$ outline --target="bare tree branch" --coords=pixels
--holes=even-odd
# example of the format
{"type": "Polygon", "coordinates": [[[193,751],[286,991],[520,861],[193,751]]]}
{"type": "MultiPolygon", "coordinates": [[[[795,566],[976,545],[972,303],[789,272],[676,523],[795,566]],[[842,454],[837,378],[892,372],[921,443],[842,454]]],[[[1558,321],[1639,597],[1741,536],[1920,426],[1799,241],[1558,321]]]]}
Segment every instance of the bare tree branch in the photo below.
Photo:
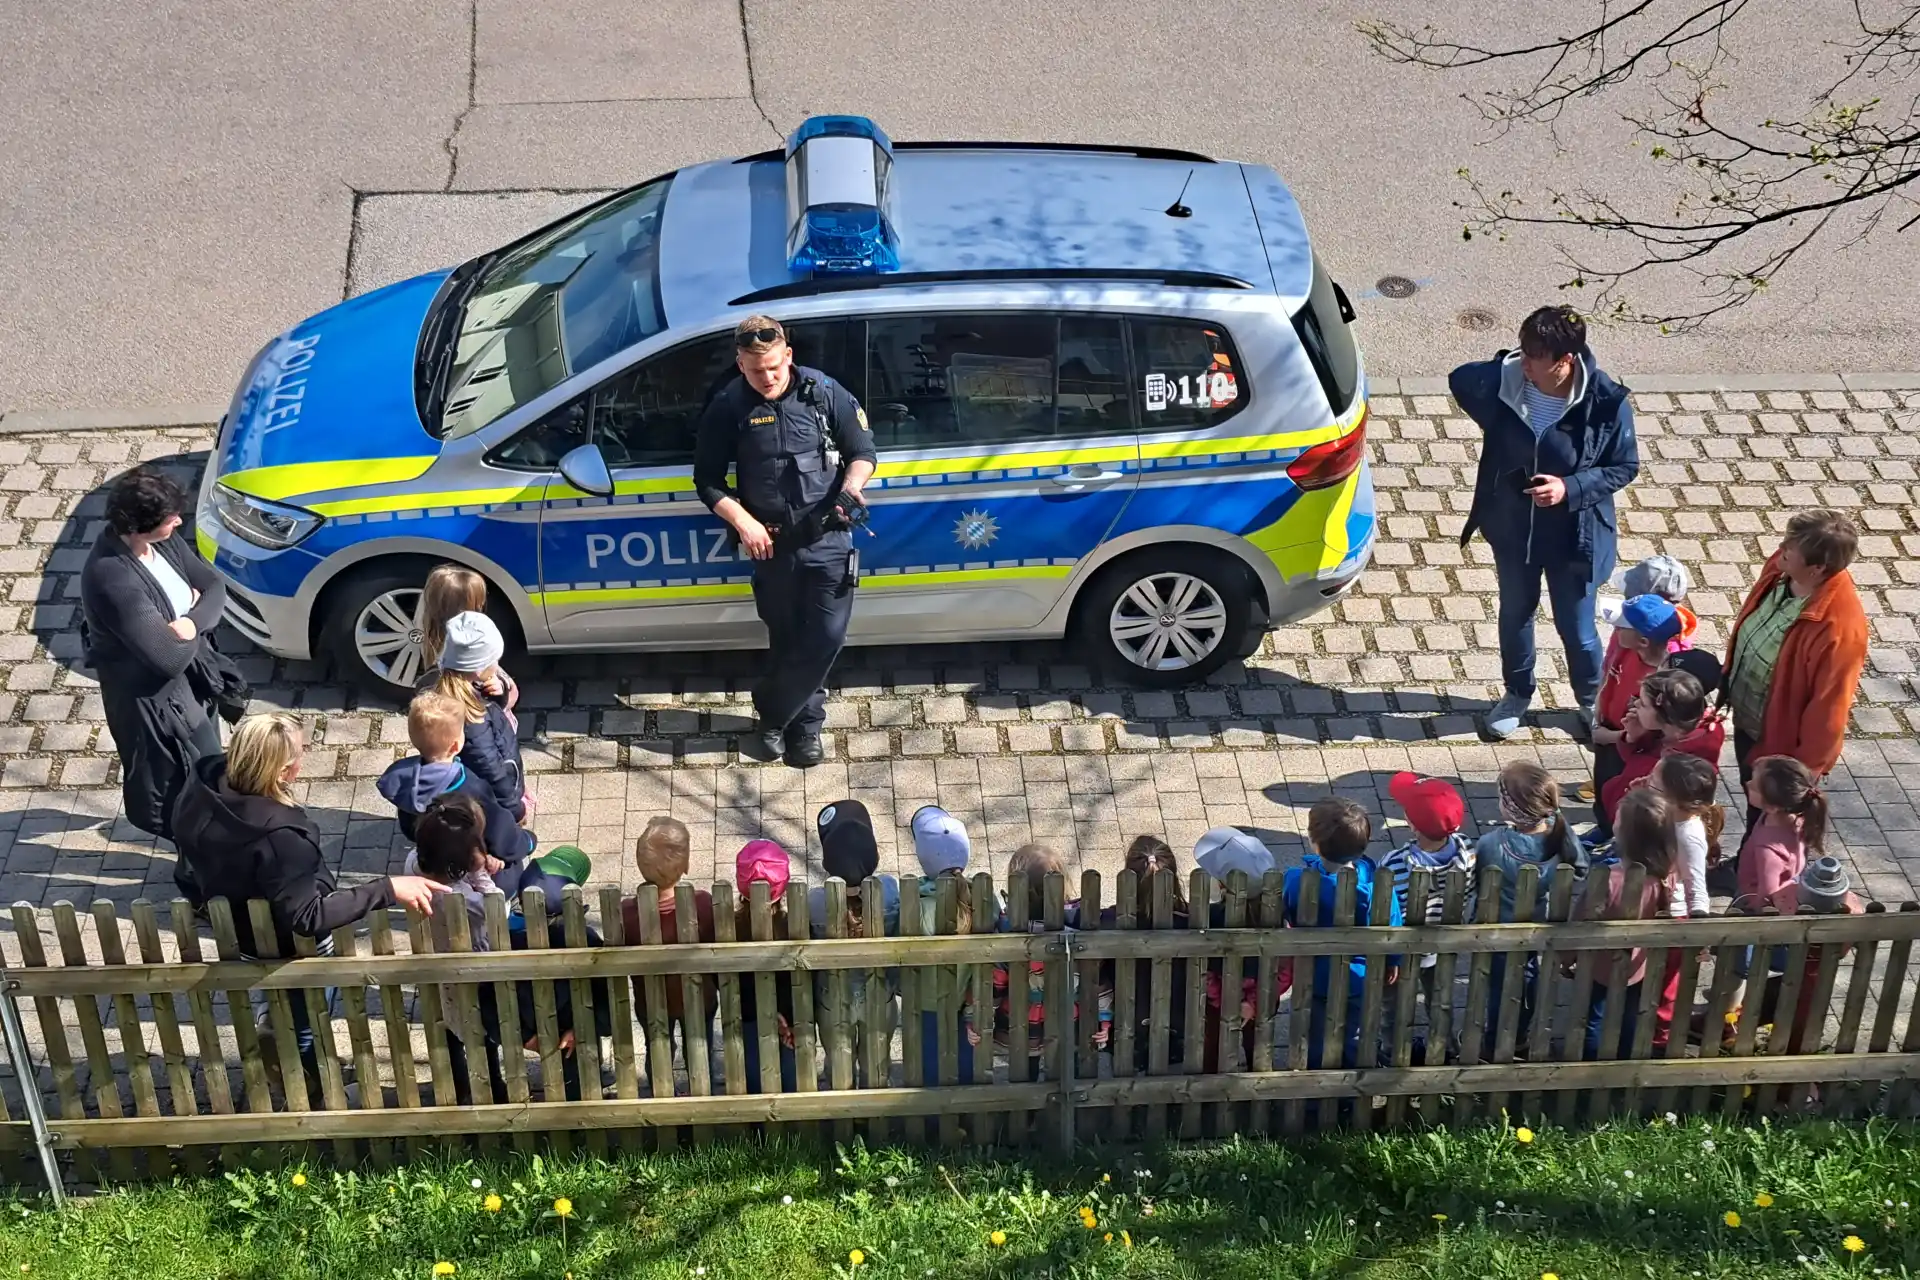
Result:
{"type": "MultiPolygon", "coordinates": [[[[1465,168],[1464,238],[1548,227],[1579,232],[1578,248],[1561,240],[1559,255],[1570,274],[1561,287],[1588,291],[1595,315],[1670,328],[1690,328],[1752,299],[1823,237],[1844,247],[1881,231],[1890,210],[1920,209],[1920,93],[1910,87],[1920,76],[1920,0],[1850,0],[1857,36],[1837,43],[1845,70],[1793,119],[1731,119],[1721,105],[1727,78],[1739,64],[1732,45],[1751,0],[1641,0],[1619,8],[1613,0],[1598,0],[1598,18],[1570,36],[1507,47],[1486,47],[1445,39],[1431,26],[1413,29],[1374,20],[1358,26],[1375,51],[1391,61],[1439,72],[1508,64],[1520,71],[1519,87],[1463,94],[1501,134],[1523,124],[1552,124],[1571,107],[1640,77],[1653,84],[1658,105],[1622,116],[1679,194],[1669,210],[1654,205],[1661,195],[1549,189],[1537,210],[1510,190],[1494,190],[1465,168]],[[1695,280],[1701,305],[1681,310],[1643,310],[1631,300],[1628,286],[1659,273],[1684,272],[1695,280]],[[1903,101],[1890,107],[1888,89],[1903,101]]],[[[1920,224],[1917,211],[1897,223],[1894,234],[1920,224]]]]}

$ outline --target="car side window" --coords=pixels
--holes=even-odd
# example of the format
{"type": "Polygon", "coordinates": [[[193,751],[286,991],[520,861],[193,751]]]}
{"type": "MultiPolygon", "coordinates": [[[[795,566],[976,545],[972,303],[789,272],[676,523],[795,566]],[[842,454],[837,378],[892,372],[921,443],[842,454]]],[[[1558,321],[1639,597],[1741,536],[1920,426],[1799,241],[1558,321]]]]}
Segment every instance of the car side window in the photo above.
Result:
{"type": "MultiPolygon", "coordinates": [[[[699,422],[709,402],[738,375],[731,331],[673,348],[609,379],[594,393],[593,437],[611,468],[691,466],[699,422]]],[[[843,321],[799,322],[788,329],[796,364],[818,368],[837,378],[845,362],[843,321]]]]}
{"type": "Polygon", "coordinates": [[[1059,360],[1056,434],[1065,436],[1134,430],[1134,417],[1128,389],[1126,355],[1121,321],[1110,317],[1066,315],[1061,317],[1058,340],[1059,360]]]}
{"type": "Polygon", "coordinates": [[[611,468],[691,466],[698,421],[711,395],[722,387],[734,368],[731,334],[712,336],[674,348],[644,361],[604,382],[593,395],[593,438],[611,468]]]}
{"type": "Polygon", "coordinates": [[[874,317],[867,321],[867,396],[864,404],[878,447],[922,447],[1049,438],[1057,434],[1058,319],[1050,314],[940,314],[874,317]]]}
{"type": "Polygon", "coordinates": [[[1224,329],[1210,322],[1190,320],[1137,319],[1130,322],[1136,381],[1134,393],[1143,430],[1191,430],[1212,427],[1239,412],[1246,402],[1246,388],[1238,355],[1224,329]]]}
{"type": "Polygon", "coordinates": [[[496,449],[489,460],[501,465],[518,469],[549,470],[555,468],[566,453],[588,442],[588,396],[582,396],[554,410],[496,449]]]}

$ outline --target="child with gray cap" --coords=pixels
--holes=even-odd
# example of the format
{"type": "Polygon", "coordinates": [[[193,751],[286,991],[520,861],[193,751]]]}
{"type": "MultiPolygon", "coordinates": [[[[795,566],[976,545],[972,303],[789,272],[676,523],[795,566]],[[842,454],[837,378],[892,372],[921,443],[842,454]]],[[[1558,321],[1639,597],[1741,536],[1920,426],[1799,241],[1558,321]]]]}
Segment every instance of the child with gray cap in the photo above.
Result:
{"type": "MultiPolygon", "coordinates": [[[[1830,855],[1808,859],[1798,879],[1780,888],[1768,901],[1781,915],[1812,914],[1863,914],[1865,905],[1851,891],[1850,877],[1839,859],[1830,855]]],[[[1827,944],[1809,945],[1797,1003],[1791,1016],[1785,1053],[1816,1052],[1825,1025],[1813,1025],[1812,1007],[1827,944]]],[[[1762,1025],[1772,1025],[1774,1038],[1780,1035],[1777,1007],[1786,976],[1787,948],[1776,947],[1773,954],[1760,1012],[1762,1025]]],[[[1842,942],[1835,962],[1836,966],[1852,947],[1842,942]]]]}
{"type": "Polygon", "coordinates": [[[459,760],[484,784],[495,802],[523,824],[532,820],[532,798],[526,789],[516,727],[506,708],[506,685],[498,665],[504,653],[504,640],[496,624],[484,613],[469,610],[447,620],[435,691],[456,701],[464,714],[466,729],[459,760]]]}

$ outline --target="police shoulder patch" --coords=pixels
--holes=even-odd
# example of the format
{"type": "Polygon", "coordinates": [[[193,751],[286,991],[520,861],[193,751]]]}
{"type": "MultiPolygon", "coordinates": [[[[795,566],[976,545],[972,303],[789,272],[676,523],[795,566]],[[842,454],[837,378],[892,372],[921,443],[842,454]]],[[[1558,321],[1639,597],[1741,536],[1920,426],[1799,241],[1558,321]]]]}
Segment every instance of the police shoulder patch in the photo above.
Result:
{"type": "Polygon", "coordinates": [[[856,406],[856,418],[858,425],[861,430],[870,432],[868,420],[863,407],[856,406]]]}

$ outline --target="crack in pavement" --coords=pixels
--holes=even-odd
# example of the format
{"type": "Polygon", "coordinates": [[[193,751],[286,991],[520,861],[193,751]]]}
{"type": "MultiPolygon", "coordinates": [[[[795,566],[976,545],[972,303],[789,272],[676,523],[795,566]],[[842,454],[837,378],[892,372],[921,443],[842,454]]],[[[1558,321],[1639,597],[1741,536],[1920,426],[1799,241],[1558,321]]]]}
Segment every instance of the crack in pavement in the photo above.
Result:
{"type": "Polygon", "coordinates": [[[755,68],[753,46],[748,23],[747,0],[738,0],[739,19],[748,79],[749,99],[762,119],[778,140],[784,142],[786,136],[773,120],[761,99],[755,68]]]}
{"type": "Polygon", "coordinates": [[[470,0],[467,93],[466,105],[454,118],[451,130],[443,141],[443,147],[449,158],[448,174],[443,190],[452,192],[457,176],[459,161],[459,151],[456,140],[466,121],[477,105],[477,48],[478,0],[470,0]]]}

